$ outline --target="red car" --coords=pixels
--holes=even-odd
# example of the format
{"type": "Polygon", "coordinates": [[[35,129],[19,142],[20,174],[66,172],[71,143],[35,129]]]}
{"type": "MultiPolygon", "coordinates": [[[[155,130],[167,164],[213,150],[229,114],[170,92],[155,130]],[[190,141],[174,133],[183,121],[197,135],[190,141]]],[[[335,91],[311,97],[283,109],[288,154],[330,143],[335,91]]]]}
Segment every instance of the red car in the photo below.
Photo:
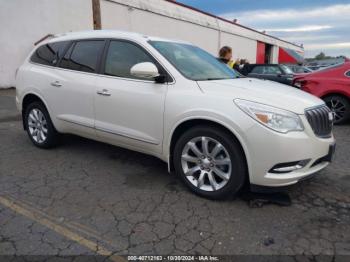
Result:
{"type": "Polygon", "coordinates": [[[334,113],[334,124],[345,124],[350,118],[350,63],[348,60],[342,64],[337,65],[306,74],[295,75],[293,81],[293,85],[303,90],[323,99],[327,105],[334,113]]]}

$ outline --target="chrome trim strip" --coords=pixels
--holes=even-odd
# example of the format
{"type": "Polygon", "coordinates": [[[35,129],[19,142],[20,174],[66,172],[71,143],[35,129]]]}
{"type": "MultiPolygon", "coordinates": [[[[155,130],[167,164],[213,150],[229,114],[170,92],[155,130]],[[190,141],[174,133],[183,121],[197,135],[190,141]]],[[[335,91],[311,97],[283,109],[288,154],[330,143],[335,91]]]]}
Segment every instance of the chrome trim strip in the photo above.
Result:
{"type": "Polygon", "coordinates": [[[273,169],[273,171],[280,172],[289,172],[297,170],[302,168],[304,167],[298,164],[297,165],[284,167],[278,168],[273,169]]]}
{"type": "Polygon", "coordinates": [[[304,109],[304,113],[306,113],[308,111],[321,108],[327,107],[328,108],[326,104],[324,103],[322,104],[310,107],[304,109]]]}
{"type": "MultiPolygon", "coordinates": [[[[105,40],[124,41],[128,41],[134,44],[134,45],[138,45],[145,49],[152,58],[156,60],[171,77],[173,81],[164,83],[162,84],[168,85],[172,85],[176,83],[175,77],[170,73],[170,72],[149,49],[149,48],[144,45],[143,43],[136,41],[133,39],[125,37],[126,38],[120,37],[122,38],[116,37],[97,38],[91,37],[93,38],[86,38],[88,39],[83,38],[79,38],[67,41],[76,41],[97,40],[102,40],[107,41],[105,40]]],[[[30,58],[32,55],[39,47],[38,47],[34,49],[34,51],[30,55],[28,62],[31,64],[48,68],[52,68],[65,71],[97,76],[114,78],[129,81],[131,81],[149,83],[155,83],[155,81],[149,80],[144,80],[133,78],[125,78],[116,76],[112,76],[106,75],[102,73],[90,72],[86,72],[59,67],[58,65],[46,65],[34,62],[32,62],[30,58]]],[[[162,57],[165,59],[164,55],[162,57]]],[[[68,50],[70,47],[69,45],[68,50]]]]}
{"type": "MultiPolygon", "coordinates": [[[[102,74],[96,74],[96,76],[106,78],[111,78],[121,80],[137,82],[148,83],[152,84],[156,84],[154,80],[145,80],[130,78],[114,76],[102,74]]],[[[165,85],[167,85],[167,83],[162,84],[165,85]]],[[[173,83],[175,82],[170,82],[173,83]]]]}
{"type": "Polygon", "coordinates": [[[108,133],[119,136],[143,142],[155,145],[159,145],[159,142],[156,141],[146,140],[139,138],[133,137],[129,135],[112,131],[108,129],[100,128],[92,126],[87,124],[76,122],[77,121],[68,120],[58,117],[56,117],[57,119],[70,123],[94,129],[98,131],[102,131],[103,132],[108,133]]]}
{"type": "Polygon", "coordinates": [[[115,135],[127,138],[139,141],[144,142],[155,145],[159,145],[159,142],[156,141],[146,140],[139,138],[134,137],[126,134],[113,131],[112,131],[108,129],[97,127],[95,127],[96,130],[115,135]]]}
{"type": "MultiPolygon", "coordinates": [[[[56,66],[52,66],[40,64],[35,62],[29,61],[29,63],[36,66],[45,67],[45,68],[57,70],[69,72],[81,74],[94,76],[97,77],[112,78],[120,80],[130,81],[137,82],[156,84],[155,81],[149,80],[145,80],[130,78],[126,78],[114,76],[105,75],[105,74],[92,73],[75,70],[74,70],[63,68],[56,66]]],[[[172,82],[165,83],[162,85],[172,85],[176,82],[174,77],[170,74],[173,80],[172,82]]]]}
{"type": "Polygon", "coordinates": [[[87,124],[79,122],[78,122],[71,120],[64,119],[61,117],[57,116],[56,118],[63,121],[74,124],[90,128],[94,128],[94,126],[92,125],[87,124]]]}

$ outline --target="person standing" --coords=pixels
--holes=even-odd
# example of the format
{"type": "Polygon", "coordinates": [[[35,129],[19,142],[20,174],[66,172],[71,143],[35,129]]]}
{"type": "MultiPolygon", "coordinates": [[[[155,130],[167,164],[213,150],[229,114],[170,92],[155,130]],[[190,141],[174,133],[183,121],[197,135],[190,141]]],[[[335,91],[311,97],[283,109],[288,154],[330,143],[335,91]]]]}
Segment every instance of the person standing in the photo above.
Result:
{"type": "Polygon", "coordinates": [[[247,75],[249,72],[249,61],[246,59],[241,59],[239,70],[240,73],[244,75],[247,75]]]}
{"type": "Polygon", "coordinates": [[[219,56],[218,60],[227,65],[232,69],[234,68],[234,66],[235,62],[232,59],[232,48],[228,46],[223,46],[219,51],[219,56]]]}

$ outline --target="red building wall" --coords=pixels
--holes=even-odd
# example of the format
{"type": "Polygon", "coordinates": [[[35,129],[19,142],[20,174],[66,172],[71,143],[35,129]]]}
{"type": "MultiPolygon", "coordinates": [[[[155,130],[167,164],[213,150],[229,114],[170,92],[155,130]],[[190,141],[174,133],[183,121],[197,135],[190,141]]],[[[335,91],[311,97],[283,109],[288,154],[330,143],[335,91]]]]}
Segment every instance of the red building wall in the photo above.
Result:
{"type": "Polygon", "coordinates": [[[297,60],[286,51],[282,48],[279,48],[279,52],[278,61],[280,63],[297,63],[297,60]]]}
{"type": "Polygon", "coordinates": [[[264,64],[265,60],[265,43],[261,42],[258,41],[257,44],[257,48],[256,63],[259,64],[264,64]]]}

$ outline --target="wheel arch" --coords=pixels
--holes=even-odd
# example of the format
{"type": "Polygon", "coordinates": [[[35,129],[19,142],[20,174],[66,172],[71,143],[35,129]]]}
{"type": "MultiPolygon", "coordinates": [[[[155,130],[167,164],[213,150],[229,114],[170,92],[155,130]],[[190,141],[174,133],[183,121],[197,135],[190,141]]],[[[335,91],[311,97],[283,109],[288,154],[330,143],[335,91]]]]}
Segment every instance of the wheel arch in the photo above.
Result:
{"type": "Polygon", "coordinates": [[[238,133],[233,130],[224,124],[218,121],[212,119],[202,118],[190,118],[192,119],[187,119],[177,124],[171,133],[170,143],[168,147],[168,167],[169,171],[174,171],[173,154],[174,149],[176,143],[183,133],[193,127],[203,125],[216,127],[222,130],[230,135],[237,143],[239,145],[245,160],[246,169],[248,173],[247,176],[249,182],[249,166],[248,159],[247,155],[248,155],[247,149],[238,133]]]}
{"type": "Polygon", "coordinates": [[[46,108],[48,111],[48,108],[46,104],[41,96],[35,93],[28,93],[24,95],[22,100],[21,107],[22,121],[24,130],[26,129],[24,121],[25,121],[25,115],[24,117],[25,111],[26,109],[29,104],[35,101],[39,101],[39,102],[43,103],[43,104],[46,108]]]}
{"type": "Polygon", "coordinates": [[[350,102],[350,97],[348,96],[347,95],[347,94],[340,92],[331,92],[323,94],[320,98],[324,100],[326,98],[332,96],[338,96],[342,97],[346,99],[350,102]]]}

